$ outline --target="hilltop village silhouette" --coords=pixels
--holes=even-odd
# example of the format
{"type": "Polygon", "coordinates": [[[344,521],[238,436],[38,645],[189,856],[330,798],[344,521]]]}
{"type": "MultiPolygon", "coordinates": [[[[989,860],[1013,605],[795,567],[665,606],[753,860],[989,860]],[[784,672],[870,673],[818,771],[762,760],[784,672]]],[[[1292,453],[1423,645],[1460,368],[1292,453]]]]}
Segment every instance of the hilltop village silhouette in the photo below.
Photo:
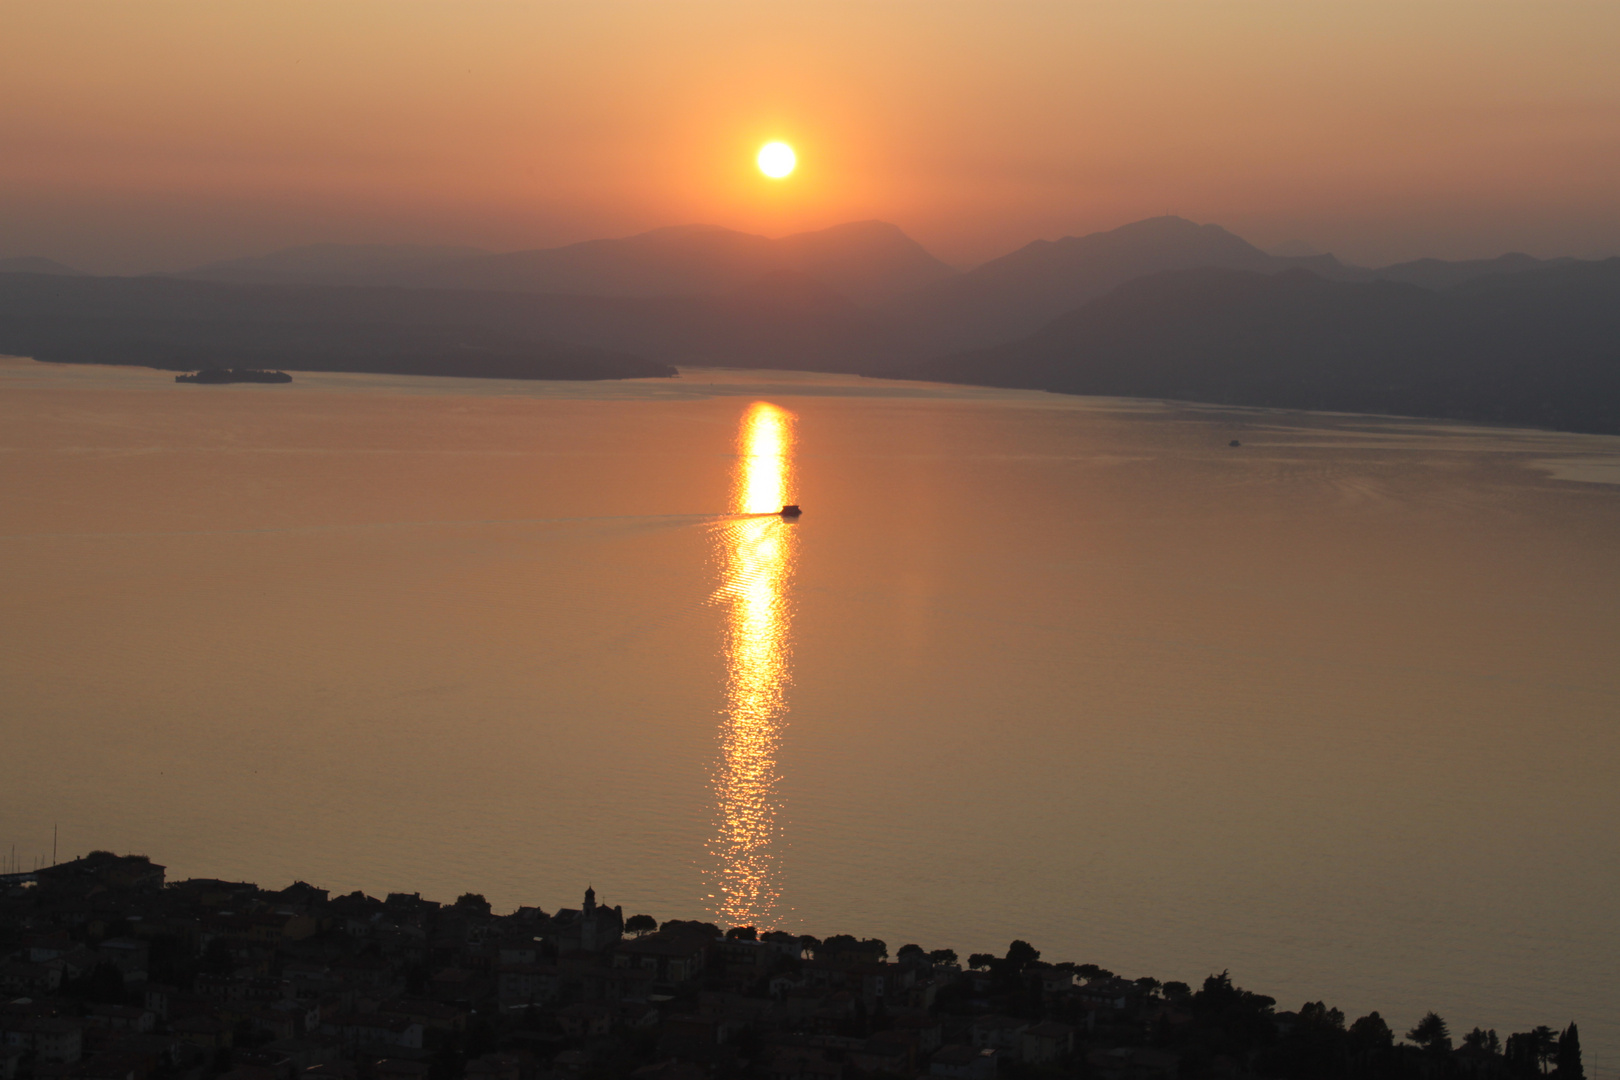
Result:
{"type": "Polygon", "coordinates": [[[903,946],[841,934],[825,938],[623,913],[586,890],[581,906],[548,913],[532,906],[499,916],[478,893],[442,905],[413,893],[336,896],[301,881],[279,890],[211,878],[165,883],[165,868],[142,856],[94,852],[68,863],[0,876],[0,1075],[7,1080],[384,1080],[860,1080],[865,1077],[1029,1080],[1230,1077],[1533,1077],[1585,1080],[1576,1025],[1499,1036],[1476,1028],[1454,1045],[1445,1021],[1431,1011],[1400,1040],[1377,1011],[1353,1021],[1321,1001],[1280,1012],[1273,998],[1236,987],[1226,972],[1208,975],[1199,987],[1147,977],[1125,978],[1092,964],[1044,961],[1034,946],[1015,940],[1002,956],[903,946]]]}

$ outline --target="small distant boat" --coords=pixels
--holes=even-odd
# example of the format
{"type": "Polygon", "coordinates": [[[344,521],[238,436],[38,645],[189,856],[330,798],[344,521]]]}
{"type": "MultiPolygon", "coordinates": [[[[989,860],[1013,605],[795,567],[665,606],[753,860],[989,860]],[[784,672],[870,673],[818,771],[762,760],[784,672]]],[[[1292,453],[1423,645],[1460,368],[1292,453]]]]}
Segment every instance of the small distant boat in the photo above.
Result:
{"type": "Polygon", "coordinates": [[[802,512],[800,507],[796,504],[789,504],[783,506],[779,513],[782,518],[796,518],[800,516],[802,512]]]}

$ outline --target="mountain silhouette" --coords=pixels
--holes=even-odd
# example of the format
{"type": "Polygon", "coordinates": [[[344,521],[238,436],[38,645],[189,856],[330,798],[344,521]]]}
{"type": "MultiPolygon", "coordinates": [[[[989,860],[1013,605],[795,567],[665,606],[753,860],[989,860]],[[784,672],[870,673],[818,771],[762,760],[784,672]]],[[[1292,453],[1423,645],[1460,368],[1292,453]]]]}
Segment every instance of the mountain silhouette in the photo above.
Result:
{"type": "Polygon", "coordinates": [[[550,249],[481,256],[427,268],[398,282],[423,286],[604,296],[695,296],[728,294],[774,272],[796,271],[859,303],[873,303],[910,292],[957,273],[895,227],[884,222],[866,221],[774,239],[712,226],[695,225],[664,228],[625,238],[596,240],[550,249]]]}
{"type": "Polygon", "coordinates": [[[470,360],[459,345],[532,360],[532,378],[587,376],[544,374],[564,357],[581,372],[595,362],[622,376],[668,374],[674,364],[871,372],[922,358],[913,344],[878,315],[803,273],[783,270],[767,274],[725,295],[692,297],[590,296],[364,286],[250,285],[167,278],[58,278],[21,274],[0,276],[0,352],[46,359],[181,368],[216,366],[454,374],[470,360]]]}
{"type": "Polygon", "coordinates": [[[859,304],[878,304],[957,274],[893,225],[870,220],[774,239],[713,226],[693,225],[663,228],[624,238],[594,240],[557,248],[494,254],[469,248],[413,246],[317,244],[206,265],[174,275],[193,279],[242,283],[379,285],[592,296],[719,296],[735,292],[766,276],[786,271],[799,272],[859,304]]]}
{"type": "Polygon", "coordinates": [[[953,273],[892,226],[870,221],[773,240],[725,229],[685,227],[537,252],[470,256],[460,249],[317,245],[198,269],[218,276],[271,275],[283,284],[0,273],[0,351],[53,359],[175,367],[217,366],[583,378],[668,373],[678,366],[763,367],[914,376],[982,384],[1257,405],[1405,413],[1610,431],[1620,420],[1611,389],[1620,309],[1612,263],[1536,259],[1522,254],[1461,262],[1418,260],[1377,269],[1349,266],[1330,255],[1271,256],[1220,227],[1167,216],[1084,237],[1032,244],[963,275],[953,273]]]}
{"type": "Polygon", "coordinates": [[[1203,267],[1267,270],[1289,265],[1290,261],[1271,256],[1217,225],[1199,225],[1180,217],[1165,216],[1132,223],[1109,231],[1049,241],[1041,239],[895,304],[894,313],[910,322],[927,341],[940,347],[975,347],[1025,336],[1054,318],[1131,279],[1166,270],[1203,267]]]}
{"type": "Polygon", "coordinates": [[[1399,414],[1533,425],[1593,432],[1620,432],[1620,259],[1552,265],[1525,272],[1477,277],[1441,292],[1397,281],[1332,281],[1300,267],[1274,274],[1209,268],[1164,272],[1125,283],[1018,342],[947,356],[921,365],[916,375],[934,380],[1090,394],[1161,398],[1239,405],[1399,414]]]}
{"type": "Polygon", "coordinates": [[[51,259],[37,256],[0,258],[0,273],[23,273],[68,276],[83,276],[83,272],[51,259]]]}
{"type": "Polygon", "coordinates": [[[176,276],[209,281],[268,284],[368,285],[613,297],[723,297],[783,271],[800,273],[857,304],[880,311],[926,353],[1011,341],[1125,281],[1163,270],[1209,267],[1275,271],[1301,265],[1334,280],[1365,281],[1387,279],[1440,288],[1485,275],[1547,265],[1524,254],[1458,263],[1424,259],[1375,270],[1345,265],[1330,254],[1272,256],[1224,229],[1167,215],[1080,237],[1035,242],[960,275],[892,225],[876,221],[857,222],[775,239],[706,225],[673,226],[623,238],[595,240],[557,248],[496,254],[449,246],[315,244],[198,267],[176,276]]]}
{"type": "Polygon", "coordinates": [[[528,298],[506,294],[482,297],[484,305],[466,303],[479,294],[445,294],[393,288],[239,285],[154,277],[129,278],[77,277],[17,273],[0,275],[0,352],[50,361],[138,365],[171,370],[228,367],[539,379],[601,379],[675,375],[674,367],[587,344],[558,342],[513,307],[528,298]]]}
{"type": "Polygon", "coordinates": [[[451,246],[320,243],[285,249],[263,255],[219,261],[191,269],[174,276],[210,281],[265,284],[325,284],[378,285],[397,284],[428,268],[487,254],[476,248],[451,246]]]}
{"type": "Polygon", "coordinates": [[[1579,261],[1568,257],[1548,260],[1543,260],[1521,253],[1509,253],[1490,259],[1451,261],[1427,258],[1392,265],[1368,272],[1373,279],[1410,283],[1432,289],[1445,289],[1485,277],[1573,264],[1579,261]]]}
{"type": "Polygon", "coordinates": [[[989,346],[1030,335],[1051,320],[1131,280],[1172,269],[1219,268],[1271,273],[1299,267],[1331,280],[1364,282],[1388,280],[1441,289],[1481,277],[1555,265],[1523,254],[1509,254],[1493,259],[1452,262],[1429,258],[1373,269],[1345,264],[1331,254],[1271,255],[1215,224],[1198,224],[1172,215],[1139,221],[1108,231],[1050,241],[1037,241],[952,279],[944,280],[889,305],[890,314],[909,325],[915,338],[936,351],[989,346]]]}

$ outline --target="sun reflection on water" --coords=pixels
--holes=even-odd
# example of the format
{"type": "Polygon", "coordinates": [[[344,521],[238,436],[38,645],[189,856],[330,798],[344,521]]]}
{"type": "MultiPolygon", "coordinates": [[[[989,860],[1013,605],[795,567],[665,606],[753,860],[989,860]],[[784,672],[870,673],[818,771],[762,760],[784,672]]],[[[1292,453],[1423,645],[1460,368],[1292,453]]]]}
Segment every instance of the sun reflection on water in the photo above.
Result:
{"type": "Polygon", "coordinates": [[[716,598],[728,608],[723,650],[726,664],[725,704],[720,733],[721,758],[716,772],[717,834],[711,846],[718,863],[712,904],[715,916],[734,925],[772,926],[777,920],[781,893],[774,845],[778,835],[778,748],[787,710],[786,689],[791,681],[790,588],[795,552],[795,527],[776,514],[792,495],[793,414],[763,401],[751,405],[741,421],[732,505],[734,513],[762,515],[729,521],[717,531],[722,582],[716,598]]]}

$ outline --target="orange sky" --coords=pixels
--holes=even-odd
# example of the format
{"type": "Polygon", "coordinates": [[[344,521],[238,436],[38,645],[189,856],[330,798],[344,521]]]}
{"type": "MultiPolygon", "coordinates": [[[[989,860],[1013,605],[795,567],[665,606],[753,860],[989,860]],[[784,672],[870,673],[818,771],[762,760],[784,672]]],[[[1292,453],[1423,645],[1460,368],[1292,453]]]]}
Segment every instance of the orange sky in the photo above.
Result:
{"type": "Polygon", "coordinates": [[[1417,256],[1620,253],[1620,3],[1386,0],[1121,0],[1117,2],[788,2],[456,0],[52,0],[0,5],[0,255],[40,254],[110,272],[167,268],[315,240],[467,243],[504,251],[700,220],[772,235],[870,217],[894,221],[946,260],[966,266],[1035,239],[1090,231],[1165,212],[1223,224],[1265,247],[1296,238],[1369,264],[1417,256]],[[751,165],[757,145],[774,136],[798,148],[801,170],[786,183],[764,181],[751,165]]]}

